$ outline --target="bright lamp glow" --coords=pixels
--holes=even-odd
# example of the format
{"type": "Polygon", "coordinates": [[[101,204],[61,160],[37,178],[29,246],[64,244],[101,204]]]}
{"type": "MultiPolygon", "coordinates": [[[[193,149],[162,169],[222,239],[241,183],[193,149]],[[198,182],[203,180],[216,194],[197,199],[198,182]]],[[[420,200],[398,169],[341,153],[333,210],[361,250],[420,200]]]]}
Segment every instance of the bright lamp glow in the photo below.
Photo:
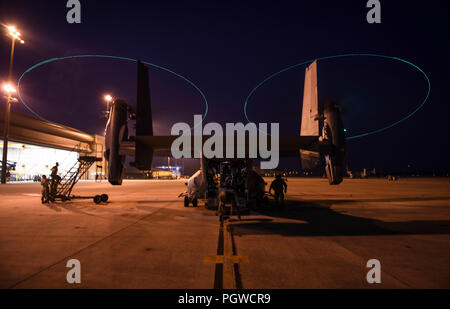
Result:
{"type": "Polygon", "coordinates": [[[8,30],[10,35],[15,39],[19,40],[21,44],[26,43],[20,38],[21,34],[21,33],[17,31],[17,29],[13,26],[8,26],[7,28],[8,30]]]}
{"type": "Polygon", "coordinates": [[[105,95],[104,100],[105,98],[105,101],[109,103],[110,102],[111,102],[113,98],[112,97],[112,96],[108,94],[109,95],[105,95]]]}
{"type": "Polygon", "coordinates": [[[3,88],[5,92],[9,94],[17,92],[16,91],[16,89],[10,84],[4,84],[3,88]]]}

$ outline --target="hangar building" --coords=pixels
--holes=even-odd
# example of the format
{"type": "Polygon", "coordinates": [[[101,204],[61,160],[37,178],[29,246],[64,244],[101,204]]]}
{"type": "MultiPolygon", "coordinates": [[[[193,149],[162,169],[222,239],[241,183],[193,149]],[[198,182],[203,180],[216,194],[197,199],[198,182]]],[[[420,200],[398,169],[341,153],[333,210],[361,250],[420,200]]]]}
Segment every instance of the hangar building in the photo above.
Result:
{"type": "MultiPolygon", "coordinates": [[[[106,176],[106,162],[103,157],[103,152],[105,140],[104,136],[94,135],[66,126],[46,121],[15,111],[11,111],[8,150],[8,166],[11,167],[9,181],[24,181],[37,180],[41,175],[50,175],[50,170],[58,161],[59,165],[59,173],[61,177],[73,166],[78,163],[77,159],[80,154],[83,155],[95,156],[103,159],[92,166],[83,178],[86,179],[104,179],[106,176]]],[[[4,118],[4,109],[0,109],[0,154],[3,150],[4,118]]]]}

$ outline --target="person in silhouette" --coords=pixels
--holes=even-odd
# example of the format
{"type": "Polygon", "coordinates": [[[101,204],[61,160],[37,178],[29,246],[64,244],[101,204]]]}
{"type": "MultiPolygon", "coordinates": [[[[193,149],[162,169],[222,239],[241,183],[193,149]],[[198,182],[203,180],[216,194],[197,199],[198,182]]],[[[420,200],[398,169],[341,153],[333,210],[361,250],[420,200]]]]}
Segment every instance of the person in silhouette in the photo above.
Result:
{"type": "Polygon", "coordinates": [[[287,192],[287,186],[286,182],[282,179],[281,175],[276,175],[275,180],[273,180],[271,184],[269,190],[269,194],[273,189],[274,193],[274,197],[276,202],[278,203],[279,201],[283,202],[284,200],[284,196],[287,192]]]}
{"type": "Polygon", "coordinates": [[[58,168],[59,164],[57,161],[55,165],[51,169],[51,183],[50,187],[51,191],[51,195],[55,195],[56,193],[57,186],[60,178],[57,174],[58,172],[58,168]]]}
{"type": "Polygon", "coordinates": [[[57,175],[58,171],[58,168],[59,164],[60,163],[56,162],[55,167],[54,165],[51,169],[51,177],[53,178],[57,175]]]}
{"type": "Polygon", "coordinates": [[[42,193],[41,200],[42,204],[49,203],[49,182],[46,176],[47,175],[43,175],[41,179],[41,184],[42,188],[41,193],[42,193]]]}
{"type": "Polygon", "coordinates": [[[234,215],[232,214],[237,214],[240,221],[241,217],[240,212],[237,206],[236,196],[233,190],[227,190],[225,189],[220,192],[218,197],[219,201],[219,205],[218,212],[220,216],[221,221],[227,217],[230,217],[234,215]],[[231,204],[231,208],[230,211],[229,216],[226,215],[225,210],[225,205],[227,204],[231,204]]]}

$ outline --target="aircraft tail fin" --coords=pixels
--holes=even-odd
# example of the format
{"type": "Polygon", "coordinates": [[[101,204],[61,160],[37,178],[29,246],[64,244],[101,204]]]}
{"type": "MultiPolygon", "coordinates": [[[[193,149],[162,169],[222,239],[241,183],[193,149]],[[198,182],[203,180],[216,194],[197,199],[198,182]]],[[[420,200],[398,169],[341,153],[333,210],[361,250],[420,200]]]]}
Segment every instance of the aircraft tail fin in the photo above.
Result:
{"type": "MultiPolygon", "coordinates": [[[[319,122],[317,118],[318,114],[318,102],[317,79],[317,63],[315,60],[311,65],[306,68],[305,74],[303,98],[302,115],[300,136],[319,136],[319,122]]],[[[320,155],[318,151],[314,151],[301,149],[300,154],[302,169],[307,169],[311,170],[316,168],[320,163],[320,155]]]]}
{"type": "Polygon", "coordinates": [[[148,68],[142,63],[138,60],[138,69],[137,89],[136,126],[136,136],[153,136],[152,116],[151,103],[149,80],[148,68]]]}
{"type": "MultiPolygon", "coordinates": [[[[151,98],[150,93],[149,78],[148,67],[138,60],[137,77],[137,95],[136,118],[136,136],[154,136],[152,121],[151,98]]],[[[135,160],[134,164],[138,169],[145,170],[150,170],[153,156],[153,149],[140,142],[137,138],[136,142],[135,155],[135,160]]]]}
{"type": "Polygon", "coordinates": [[[318,114],[318,102],[317,79],[317,63],[315,60],[310,66],[306,68],[305,75],[304,87],[303,100],[302,112],[301,129],[300,136],[319,136],[319,122],[316,118],[318,114]]]}

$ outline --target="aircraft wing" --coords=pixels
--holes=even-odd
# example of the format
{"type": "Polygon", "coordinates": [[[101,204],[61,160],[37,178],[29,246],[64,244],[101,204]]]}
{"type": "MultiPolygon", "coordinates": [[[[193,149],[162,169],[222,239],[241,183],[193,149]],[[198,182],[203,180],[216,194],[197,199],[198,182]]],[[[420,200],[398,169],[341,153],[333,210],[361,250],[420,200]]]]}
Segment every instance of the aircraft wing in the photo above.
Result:
{"type": "MultiPolygon", "coordinates": [[[[180,136],[136,136],[134,141],[126,141],[121,143],[120,149],[120,153],[124,155],[134,155],[137,143],[153,150],[155,156],[171,156],[171,149],[172,143],[180,136]]],[[[298,157],[300,149],[310,150],[312,151],[318,149],[318,136],[279,136],[279,157],[298,157]]],[[[235,159],[237,156],[237,151],[238,147],[244,147],[245,151],[245,156],[249,158],[249,148],[251,141],[251,137],[247,136],[240,141],[238,137],[234,136],[233,148],[235,153],[235,159]]],[[[191,154],[192,158],[201,156],[200,152],[196,152],[193,148],[195,136],[190,136],[191,154]]],[[[227,136],[218,137],[223,141],[223,154],[227,153],[227,136]]],[[[270,136],[267,140],[267,147],[271,150],[271,139],[270,136]]],[[[202,136],[202,144],[211,137],[212,136],[202,136]]],[[[255,136],[257,149],[259,149],[258,138],[255,136]]]]}

